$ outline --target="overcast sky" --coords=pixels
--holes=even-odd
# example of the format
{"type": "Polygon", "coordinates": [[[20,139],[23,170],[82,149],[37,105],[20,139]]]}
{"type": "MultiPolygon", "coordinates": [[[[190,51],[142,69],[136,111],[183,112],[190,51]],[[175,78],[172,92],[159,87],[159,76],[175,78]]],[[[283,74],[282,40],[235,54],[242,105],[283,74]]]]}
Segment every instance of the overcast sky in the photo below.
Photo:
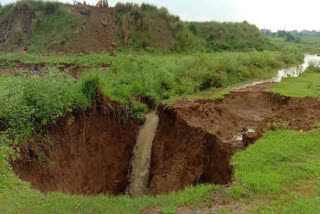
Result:
{"type": "MultiPolygon", "coordinates": [[[[178,15],[184,20],[191,21],[241,21],[246,20],[251,23],[255,24],[260,28],[268,28],[274,30],[282,29],[291,30],[295,29],[300,30],[306,29],[309,30],[320,30],[320,0],[131,0],[127,1],[123,0],[109,0],[110,5],[114,5],[118,2],[131,2],[140,3],[144,2],[154,4],[158,6],[163,6],[168,8],[171,13],[178,15]]],[[[0,0],[1,5],[11,2],[15,0],[0,0]]],[[[95,4],[98,0],[86,0],[87,3],[91,4],[95,4]]],[[[60,0],[58,1],[72,3],[74,0],[60,0]]]]}

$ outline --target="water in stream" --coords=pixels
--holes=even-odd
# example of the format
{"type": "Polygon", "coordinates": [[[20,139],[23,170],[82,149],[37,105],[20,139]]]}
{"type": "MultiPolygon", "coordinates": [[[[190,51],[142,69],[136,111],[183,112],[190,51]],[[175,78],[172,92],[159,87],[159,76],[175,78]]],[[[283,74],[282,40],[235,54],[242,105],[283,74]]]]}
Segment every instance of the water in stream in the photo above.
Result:
{"type": "Polygon", "coordinates": [[[145,192],[147,188],[150,171],[152,142],[154,138],[159,121],[159,118],[155,111],[145,114],[145,122],[141,129],[137,139],[137,142],[135,146],[134,151],[133,157],[131,161],[131,169],[130,182],[128,192],[133,198],[137,197],[142,196],[145,192]]]}
{"type": "Polygon", "coordinates": [[[308,54],[305,54],[304,63],[298,66],[295,66],[278,70],[277,75],[268,80],[255,82],[237,87],[235,89],[245,88],[249,86],[253,86],[259,84],[267,82],[280,82],[283,78],[292,77],[297,77],[306,70],[309,65],[313,64],[317,66],[320,66],[320,56],[308,54]]]}

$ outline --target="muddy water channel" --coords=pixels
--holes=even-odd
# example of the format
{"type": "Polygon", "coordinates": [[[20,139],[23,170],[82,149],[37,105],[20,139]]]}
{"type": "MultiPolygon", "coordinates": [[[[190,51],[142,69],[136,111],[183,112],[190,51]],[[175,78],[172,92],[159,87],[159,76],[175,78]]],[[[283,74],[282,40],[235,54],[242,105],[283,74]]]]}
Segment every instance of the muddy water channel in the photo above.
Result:
{"type": "MultiPolygon", "coordinates": [[[[144,194],[160,194],[183,189],[188,186],[204,183],[225,184],[232,182],[232,167],[230,160],[234,153],[244,149],[262,136],[265,130],[274,128],[285,121],[290,129],[307,131],[313,128],[315,123],[319,121],[320,115],[320,100],[313,98],[293,98],[283,96],[264,91],[273,83],[262,83],[235,89],[222,99],[212,100],[201,99],[197,100],[182,99],[169,106],[160,104],[156,110],[145,115],[145,121],[142,126],[140,120],[132,118],[128,121],[125,111],[116,103],[112,103],[100,94],[92,107],[82,112],[72,112],[73,123],[67,118],[60,119],[55,126],[49,127],[44,137],[50,136],[50,146],[46,146],[42,143],[37,143],[36,139],[21,146],[21,156],[12,165],[15,172],[22,179],[31,183],[32,187],[44,192],[58,191],[70,194],[84,194],[88,195],[105,194],[116,195],[128,193],[134,197],[138,197],[144,194]]],[[[320,57],[310,55],[306,55],[304,63],[297,68],[281,69],[273,82],[289,75],[298,76],[313,61],[320,62],[320,57]]]]}
{"type": "Polygon", "coordinates": [[[152,144],[156,131],[159,122],[159,118],[156,112],[154,111],[145,115],[145,122],[140,131],[138,136],[136,145],[135,146],[133,155],[131,163],[131,167],[130,182],[128,191],[131,196],[136,197],[142,196],[146,192],[149,179],[150,172],[151,156],[151,152],[152,144]]]}

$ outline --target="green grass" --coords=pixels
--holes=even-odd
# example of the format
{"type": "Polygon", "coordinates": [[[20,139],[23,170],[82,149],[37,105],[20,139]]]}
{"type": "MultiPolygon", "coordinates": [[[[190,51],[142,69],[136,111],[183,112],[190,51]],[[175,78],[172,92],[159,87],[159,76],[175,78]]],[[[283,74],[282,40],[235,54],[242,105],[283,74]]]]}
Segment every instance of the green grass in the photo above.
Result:
{"type": "Polygon", "coordinates": [[[0,101],[0,118],[6,129],[4,133],[6,135],[16,143],[22,142],[28,139],[33,134],[41,132],[46,126],[55,122],[57,118],[65,115],[75,108],[83,108],[90,104],[91,100],[83,91],[82,84],[72,81],[70,77],[61,73],[56,68],[49,68],[45,77],[40,77],[36,75],[32,76],[21,73],[20,76],[15,76],[7,74],[0,76],[0,101]]]}
{"type": "Polygon", "coordinates": [[[319,154],[320,144],[319,139],[320,135],[319,131],[314,131],[307,133],[303,133],[286,130],[278,130],[265,133],[263,138],[259,140],[245,151],[240,152],[235,155],[232,162],[235,167],[235,175],[236,181],[234,184],[236,196],[246,197],[256,202],[252,212],[256,213],[306,213],[315,214],[320,212],[319,202],[319,171],[320,173],[319,154]]]}
{"type": "Polygon", "coordinates": [[[273,85],[269,90],[269,91],[283,95],[287,96],[298,97],[312,97],[319,98],[320,96],[320,72],[319,68],[313,67],[311,66],[300,76],[297,78],[290,78],[285,79],[279,83],[273,85]]]}
{"type": "Polygon", "coordinates": [[[287,188],[292,189],[299,185],[303,185],[306,180],[316,177],[319,172],[319,164],[318,160],[319,154],[319,132],[315,131],[308,133],[302,133],[284,130],[279,130],[277,131],[265,133],[264,138],[261,139],[245,151],[240,152],[235,155],[232,162],[235,167],[235,176],[240,184],[252,191],[261,195],[277,195],[285,193],[287,188]]]}
{"type": "Polygon", "coordinates": [[[320,54],[320,37],[301,37],[299,43],[290,42],[286,42],[284,37],[270,37],[271,43],[275,45],[275,49],[282,49],[286,47],[297,48],[298,48],[304,52],[306,53],[315,54],[320,54]]]}

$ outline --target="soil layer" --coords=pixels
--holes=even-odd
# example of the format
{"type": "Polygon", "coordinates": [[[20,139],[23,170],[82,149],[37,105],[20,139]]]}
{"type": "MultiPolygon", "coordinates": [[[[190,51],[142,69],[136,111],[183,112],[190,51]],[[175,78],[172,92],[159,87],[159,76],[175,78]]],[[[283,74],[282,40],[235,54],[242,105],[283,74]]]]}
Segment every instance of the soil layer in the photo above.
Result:
{"type": "Polygon", "coordinates": [[[149,191],[150,194],[154,194],[167,193],[174,190],[179,190],[185,187],[199,183],[207,183],[226,184],[232,181],[232,167],[230,164],[230,160],[233,154],[240,149],[244,149],[249,144],[254,142],[261,137],[266,129],[287,128],[301,131],[307,131],[313,128],[316,122],[320,120],[320,100],[312,98],[296,98],[286,97],[263,91],[271,85],[268,83],[233,91],[222,99],[214,100],[189,100],[185,99],[177,101],[170,109],[165,106],[160,106],[158,111],[160,115],[160,124],[153,144],[151,172],[149,191]]]}
{"type": "Polygon", "coordinates": [[[31,182],[32,186],[43,192],[56,191],[72,194],[85,194],[92,195],[101,193],[116,194],[120,194],[124,193],[128,183],[127,175],[131,158],[131,154],[136,142],[136,138],[139,128],[139,121],[133,121],[127,122],[123,121],[123,113],[118,106],[102,98],[98,103],[85,112],[76,112],[67,119],[62,119],[54,126],[49,128],[50,137],[47,142],[34,142],[23,146],[21,149],[21,156],[13,163],[13,167],[19,177],[27,181],[31,182]]]}
{"type": "MultiPolygon", "coordinates": [[[[313,98],[294,98],[282,96],[264,91],[271,84],[263,84],[235,90],[222,99],[212,100],[179,100],[170,107],[162,105],[158,106],[159,124],[153,142],[148,194],[160,194],[182,189],[188,186],[203,183],[228,184],[232,181],[232,167],[229,161],[235,152],[245,148],[262,136],[264,131],[268,129],[287,128],[302,131],[309,131],[320,119],[320,100],[313,98]]],[[[60,120],[56,125],[48,129],[48,134],[53,139],[51,144],[30,143],[21,147],[21,157],[12,164],[15,171],[22,179],[31,182],[32,186],[44,192],[53,191],[59,191],[72,194],[96,194],[100,193],[117,194],[124,193],[130,179],[129,174],[130,163],[139,129],[139,121],[133,119],[123,123],[124,113],[119,105],[111,103],[104,98],[99,98],[96,104],[90,109],[85,112],[77,112],[65,119],[60,120]]]]}

